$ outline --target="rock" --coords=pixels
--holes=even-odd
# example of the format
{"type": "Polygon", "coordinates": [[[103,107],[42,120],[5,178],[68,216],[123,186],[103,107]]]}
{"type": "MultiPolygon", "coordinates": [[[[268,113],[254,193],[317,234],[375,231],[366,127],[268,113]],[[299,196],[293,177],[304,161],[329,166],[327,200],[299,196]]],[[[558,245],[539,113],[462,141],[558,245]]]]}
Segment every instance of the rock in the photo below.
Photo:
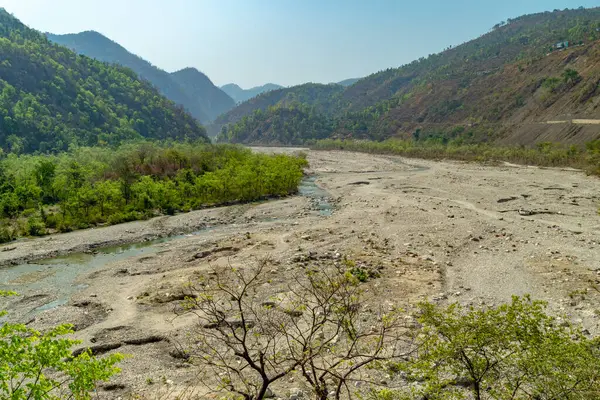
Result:
{"type": "Polygon", "coordinates": [[[289,400],[299,400],[304,399],[304,393],[301,389],[297,388],[293,388],[288,392],[290,393],[289,400]]]}
{"type": "Polygon", "coordinates": [[[270,388],[267,388],[265,394],[264,393],[264,398],[272,398],[276,397],[270,388]]]}
{"type": "Polygon", "coordinates": [[[516,200],[519,198],[515,196],[511,196],[509,197],[497,199],[497,203],[503,203],[511,201],[516,200]]]}

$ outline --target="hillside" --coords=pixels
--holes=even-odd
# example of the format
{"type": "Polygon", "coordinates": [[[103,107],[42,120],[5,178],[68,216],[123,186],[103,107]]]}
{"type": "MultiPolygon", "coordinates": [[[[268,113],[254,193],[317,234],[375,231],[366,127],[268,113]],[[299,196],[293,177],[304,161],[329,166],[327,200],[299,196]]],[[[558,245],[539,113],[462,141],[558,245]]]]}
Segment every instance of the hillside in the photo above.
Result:
{"type": "Polygon", "coordinates": [[[181,108],[162,96],[148,82],[141,80],[131,69],[106,64],[77,54],[66,48],[52,43],[42,34],[27,27],[4,10],[0,8],[0,51],[2,58],[0,66],[0,146],[4,151],[21,152],[46,152],[66,150],[71,144],[85,145],[116,144],[122,141],[138,138],[165,139],[206,138],[204,128],[181,108]]]}
{"type": "Polygon", "coordinates": [[[130,52],[122,46],[99,33],[94,31],[87,31],[82,33],[61,35],[46,34],[51,41],[69,48],[78,53],[104,62],[121,65],[131,69],[142,78],[147,80],[155,86],[163,95],[182,106],[203,123],[208,123],[225,110],[231,109],[234,105],[233,100],[212,83],[205,75],[197,71],[193,74],[200,82],[186,82],[186,86],[181,86],[173,76],[167,72],[154,66],[149,62],[130,52]],[[203,88],[199,91],[192,89],[190,93],[187,89],[188,84],[196,88],[203,88]]]}
{"type": "MultiPolygon", "coordinates": [[[[600,119],[599,95],[600,69],[600,8],[548,12],[524,16],[498,24],[489,32],[471,41],[401,67],[382,71],[361,79],[340,92],[333,93],[332,98],[319,101],[333,106],[319,110],[335,122],[331,137],[381,139],[393,136],[420,139],[432,137],[448,139],[455,138],[471,141],[500,141],[505,143],[528,144],[550,140],[579,144],[596,139],[600,134],[597,125],[577,121],[600,119]],[[556,50],[555,43],[569,41],[569,48],[556,50]],[[564,121],[549,124],[548,121],[564,121]]],[[[253,105],[244,103],[229,112],[238,119],[253,112],[253,105]]],[[[289,88],[279,95],[283,97],[294,89],[289,88]]]]}
{"type": "Polygon", "coordinates": [[[310,105],[317,112],[327,114],[336,106],[336,102],[338,97],[344,90],[343,86],[332,84],[327,85],[311,83],[271,91],[263,93],[237,106],[231,110],[217,118],[212,125],[208,126],[209,135],[214,136],[220,132],[223,126],[237,122],[245,116],[252,115],[256,110],[267,111],[268,107],[279,106],[286,106],[298,103],[310,105]]]}
{"type": "Polygon", "coordinates": [[[231,83],[232,84],[226,84],[220,88],[231,97],[236,103],[240,103],[250,99],[262,93],[283,88],[283,86],[271,83],[268,83],[264,85],[255,87],[248,89],[243,89],[239,86],[235,84],[231,83]]]}
{"type": "Polygon", "coordinates": [[[257,109],[253,114],[243,117],[239,122],[224,127],[217,137],[217,141],[248,144],[279,145],[283,144],[299,145],[304,143],[308,140],[316,140],[328,138],[332,132],[333,128],[332,121],[323,115],[318,113],[312,107],[297,103],[286,106],[273,106],[264,111],[257,109]]]}
{"type": "Polygon", "coordinates": [[[223,91],[214,85],[210,79],[204,74],[194,68],[186,68],[171,74],[171,78],[181,87],[191,102],[190,109],[196,109],[207,115],[207,121],[212,121],[218,116],[234,107],[235,103],[233,99],[223,91]]]}

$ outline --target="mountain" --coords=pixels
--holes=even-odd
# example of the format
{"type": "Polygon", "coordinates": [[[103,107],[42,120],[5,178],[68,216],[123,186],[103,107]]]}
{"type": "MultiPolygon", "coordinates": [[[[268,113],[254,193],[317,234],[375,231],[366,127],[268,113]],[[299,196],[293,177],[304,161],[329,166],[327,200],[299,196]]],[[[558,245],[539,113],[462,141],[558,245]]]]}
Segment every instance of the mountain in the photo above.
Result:
{"type": "Polygon", "coordinates": [[[264,85],[255,87],[248,89],[243,89],[239,86],[233,83],[225,85],[220,88],[231,97],[236,103],[240,103],[250,99],[262,93],[283,88],[283,86],[271,83],[268,83],[264,85]]]}
{"type": "MultiPolygon", "coordinates": [[[[380,139],[392,137],[445,140],[453,139],[471,142],[488,141],[527,145],[547,141],[581,144],[599,138],[598,125],[586,120],[600,120],[600,8],[537,13],[503,21],[476,39],[399,67],[375,73],[331,94],[332,99],[319,98],[320,104],[329,104],[327,108],[317,107],[317,111],[330,119],[333,127],[330,137],[380,139]]],[[[260,104],[248,102],[239,105],[217,120],[225,125],[239,121],[245,116],[251,116],[257,108],[264,109],[260,104]]],[[[293,92],[294,88],[287,88],[279,97],[293,92]]],[[[310,99],[305,105],[316,105],[310,99]]],[[[307,138],[314,136],[305,131],[307,138]]]]}
{"type": "Polygon", "coordinates": [[[298,104],[309,104],[315,112],[324,113],[329,113],[334,105],[337,98],[343,91],[344,87],[334,84],[324,84],[306,83],[306,84],[285,88],[265,92],[249,100],[238,105],[234,108],[218,117],[213,123],[207,127],[210,136],[216,136],[221,130],[223,126],[238,122],[245,116],[250,116],[257,110],[266,111],[271,107],[278,106],[286,106],[298,104]]]}
{"type": "Polygon", "coordinates": [[[186,68],[179,71],[172,73],[171,77],[183,90],[192,103],[189,108],[200,110],[208,116],[208,120],[212,121],[218,116],[234,107],[235,103],[233,99],[223,91],[214,85],[210,79],[204,74],[194,68],[186,68]]]}
{"type": "Polygon", "coordinates": [[[132,70],[119,66],[107,64],[75,53],[67,48],[52,43],[42,34],[27,27],[4,10],[0,8],[0,53],[2,57],[0,64],[0,146],[4,151],[21,152],[50,152],[66,150],[71,145],[117,144],[123,141],[139,138],[158,139],[207,139],[205,129],[180,107],[158,93],[156,89],[145,80],[140,80],[132,70]]]}
{"type": "Polygon", "coordinates": [[[226,95],[209,80],[205,75],[198,72],[191,74],[186,73],[185,76],[195,76],[200,82],[185,82],[196,88],[203,88],[203,90],[195,90],[189,91],[187,86],[181,86],[172,74],[156,67],[147,61],[132,53],[117,43],[95,31],[88,31],[80,33],[60,35],[46,34],[51,41],[69,48],[78,53],[107,63],[118,64],[131,69],[142,78],[147,80],[151,83],[164,95],[176,103],[181,105],[200,121],[204,123],[210,122],[224,110],[232,108],[234,104],[233,100],[226,95]]]}
{"type": "Polygon", "coordinates": [[[361,79],[362,78],[350,78],[336,83],[339,85],[344,86],[346,86],[345,87],[353,85],[355,83],[361,79]]]}
{"type": "Polygon", "coordinates": [[[328,138],[332,132],[333,128],[331,120],[311,107],[300,103],[286,106],[274,106],[265,111],[259,109],[249,116],[243,118],[235,124],[224,126],[217,137],[217,141],[224,142],[231,142],[247,144],[276,145],[302,145],[308,140],[316,140],[328,138]]]}

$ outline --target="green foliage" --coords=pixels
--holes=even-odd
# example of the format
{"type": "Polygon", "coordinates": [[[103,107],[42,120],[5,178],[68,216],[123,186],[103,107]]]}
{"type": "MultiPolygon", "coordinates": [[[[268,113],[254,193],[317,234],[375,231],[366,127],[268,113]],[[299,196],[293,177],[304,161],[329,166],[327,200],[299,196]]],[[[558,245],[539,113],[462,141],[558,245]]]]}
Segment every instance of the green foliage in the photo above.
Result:
{"type": "Polygon", "coordinates": [[[53,156],[10,156],[0,162],[0,240],[9,241],[24,235],[36,236],[55,231],[68,231],[101,224],[113,224],[222,204],[251,201],[272,196],[284,196],[296,192],[303,175],[306,159],[292,156],[258,154],[244,148],[230,145],[183,144],[161,145],[149,143],[123,145],[118,149],[90,148],[76,148],[69,152],[53,156]]]}
{"type": "Polygon", "coordinates": [[[430,399],[594,399],[600,397],[600,343],[596,340],[589,340],[580,331],[545,314],[545,304],[525,298],[514,297],[511,303],[496,307],[477,309],[471,307],[466,309],[456,304],[443,308],[427,303],[420,305],[420,329],[416,336],[418,353],[402,366],[409,380],[421,382],[413,387],[413,394],[430,399]]]}
{"type": "Polygon", "coordinates": [[[575,84],[579,82],[582,78],[581,76],[576,70],[568,68],[562,74],[563,81],[568,84],[575,84]]]}
{"type": "Polygon", "coordinates": [[[256,110],[252,115],[244,117],[235,124],[224,126],[217,137],[217,141],[236,143],[297,144],[302,144],[308,140],[315,140],[327,138],[333,131],[333,123],[325,116],[317,112],[315,107],[310,107],[300,103],[294,103],[287,107],[279,106],[269,107],[266,111],[256,110]]]}
{"type": "MultiPolygon", "coordinates": [[[[62,325],[43,333],[30,328],[22,324],[3,323],[0,329],[0,399],[23,400],[29,399],[50,400],[69,398],[86,400],[92,398],[91,392],[95,389],[98,382],[107,381],[121,370],[115,365],[123,359],[123,355],[115,354],[99,359],[86,352],[74,357],[70,349],[80,341],[63,338],[63,336],[73,333],[72,326],[62,325]]],[[[14,293],[0,291],[0,296],[14,295],[14,293]]]]}
{"type": "Polygon", "coordinates": [[[67,150],[70,145],[107,145],[140,138],[185,140],[206,138],[204,129],[182,109],[160,95],[150,83],[139,79],[132,70],[77,55],[66,48],[53,44],[42,34],[26,27],[4,10],[0,8],[0,50],[3,60],[0,64],[0,146],[5,153],[55,152],[67,150]]]}

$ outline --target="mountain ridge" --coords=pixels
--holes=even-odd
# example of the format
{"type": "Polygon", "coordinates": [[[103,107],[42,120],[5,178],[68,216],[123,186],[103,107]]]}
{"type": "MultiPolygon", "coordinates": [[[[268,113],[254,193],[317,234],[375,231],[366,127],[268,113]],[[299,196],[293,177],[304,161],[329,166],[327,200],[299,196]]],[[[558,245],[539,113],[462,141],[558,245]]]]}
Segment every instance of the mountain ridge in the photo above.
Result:
{"type": "Polygon", "coordinates": [[[110,65],[76,53],[50,41],[41,33],[29,28],[3,9],[0,9],[0,48],[3,58],[0,67],[0,147],[13,153],[54,152],[66,150],[72,145],[99,145],[118,144],[124,141],[141,138],[166,140],[207,139],[205,129],[180,107],[157,92],[155,88],[146,81],[141,79],[130,69],[116,65],[110,65]]]}
{"type": "Polygon", "coordinates": [[[188,82],[183,86],[175,80],[171,74],[153,65],[148,61],[132,53],[118,43],[96,31],[84,31],[84,32],[60,35],[45,33],[49,40],[69,48],[76,52],[101,61],[120,65],[130,68],[142,78],[147,80],[151,83],[164,95],[185,108],[202,123],[209,123],[225,110],[233,107],[236,103],[217,87],[203,74],[197,76],[204,81],[200,83],[207,91],[202,93],[194,92],[193,96],[185,89],[194,82],[188,82]],[[205,80],[209,80],[210,84],[206,84],[205,80]]]}
{"type": "Polygon", "coordinates": [[[283,86],[276,84],[272,83],[268,83],[263,85],[257,86],[247,89],[243,89],[238,84],[230,83],[219,87],[232,98],[233,98],[236,103],[240,103],[250,99],[262,93],[283,88],[283,86]]]}
{"type": "MultiPolygon", "coordinates": [[[[399,67],[380,71],[363,78],[333,94],[331,98],[318,100],[329,107],[318,107],[316,111],[331,119],[333,128],[331,136],[340,138],[383,139],[390,137],[449,140],[456,139],[471,141],[509,141],[516,144],[530,144],[550,140],[579,144],[599,138],[598,125],[564,124],[549,126],[547,120],[570,120],[569,114],[584,119],[600,119],[600,8],[592,8],[531,14],[508,20],[475,39],[399,67]],[[568,48],[556,48],[556,43],[570,42],[568,48]]],[[[267,101],[253,101],[242,103],[215,121],[223,126],[235,123],[259,110],[265,111],[267,101]]],[[[277,94],[281,98],[292,97],[299,87],[290,87],[277,94]]],[[[254,131],[267,131],[259,126],[252,126],[254,131]]],[[[309,99],[304,103],[309,107],[316,104],[309,99]]],[[[280,116],[292,114],[279,112],[280,116]]],[[[208,132],[215,133],[212,126],[208,132]]]]}

